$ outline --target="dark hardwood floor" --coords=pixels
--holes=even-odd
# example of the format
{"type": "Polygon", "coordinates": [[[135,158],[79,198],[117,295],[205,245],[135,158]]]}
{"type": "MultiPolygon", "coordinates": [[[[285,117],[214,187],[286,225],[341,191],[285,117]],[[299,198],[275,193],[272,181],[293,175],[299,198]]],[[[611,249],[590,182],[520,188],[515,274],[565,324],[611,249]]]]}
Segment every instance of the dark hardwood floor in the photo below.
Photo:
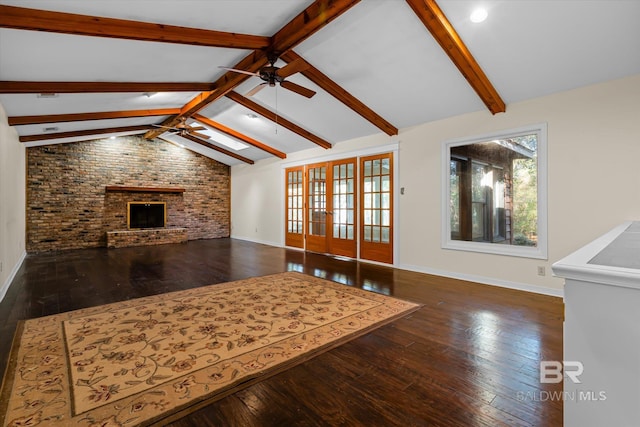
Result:
{"type": "Polygon", "coordinates": [[[235,426],[551,426],[562,426],[562,402],[552,395],[562,391],[562,384],[539,384],[539,364],[541,360],[562,360],[562,326],[563,304],[561,299],[411,272],[229,239],[193,241],[185,244],[118,249],[89,249],[28,256],[0,305],[0,360],[4,370],[17,321],[117,301],[290,270],[294,270],[424,304],[417,312],[222,399],[169,425],[176,427],[235,426]]]}

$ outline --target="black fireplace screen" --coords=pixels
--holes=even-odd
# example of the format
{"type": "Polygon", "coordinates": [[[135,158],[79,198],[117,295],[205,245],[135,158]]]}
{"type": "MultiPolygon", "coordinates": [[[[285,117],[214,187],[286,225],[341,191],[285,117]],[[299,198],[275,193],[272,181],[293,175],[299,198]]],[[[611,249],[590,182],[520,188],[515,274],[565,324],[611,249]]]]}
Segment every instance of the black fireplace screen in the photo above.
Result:
{"type": "Polygon", "coordinates": [[[128,202],[128,228],[131,229],[154,228],[165,227],[166,215],[166,202],[128,202]]]}

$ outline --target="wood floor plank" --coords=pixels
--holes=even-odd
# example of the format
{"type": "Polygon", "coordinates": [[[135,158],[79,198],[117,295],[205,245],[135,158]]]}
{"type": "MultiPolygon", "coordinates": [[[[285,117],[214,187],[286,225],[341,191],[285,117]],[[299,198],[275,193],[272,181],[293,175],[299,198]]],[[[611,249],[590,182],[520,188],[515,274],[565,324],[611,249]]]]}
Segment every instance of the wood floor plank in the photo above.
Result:
{"type": "Polygon", "coordinates": [[[100,248],[28,255],[0,305],[0,364],[6,366],[12,336],[19,320],[173,291],[293,270],[372,291],[391,295],[424,304],[420,310],[281,373],[221,399],[185,417],[167,424],[174,427],[199,426],[447,426],[527,426],[553,427],[562,425],[562,401],[534,399],[542,392],[562,392],[562,384],[539,384],[539,364],[540,360],[562,360],[562,326],[563,304],[561,299],[381,266],[231,239],[195,240],[184,244],[115,249],[100,248]]]}

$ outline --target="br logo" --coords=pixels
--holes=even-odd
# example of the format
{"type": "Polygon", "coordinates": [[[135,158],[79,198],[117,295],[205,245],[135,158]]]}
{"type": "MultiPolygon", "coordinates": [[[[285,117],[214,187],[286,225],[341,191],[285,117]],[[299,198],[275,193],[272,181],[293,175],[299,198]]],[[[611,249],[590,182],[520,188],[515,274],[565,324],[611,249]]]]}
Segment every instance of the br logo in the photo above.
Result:
{"type": "Polygon", "coordinates": [[[540,383],[560,383],[563,379],[563,372],[575,384],[581,383],[578,377],[583,373],[584,369],[583,364],[577,361],[540,361],[540,383]]]}

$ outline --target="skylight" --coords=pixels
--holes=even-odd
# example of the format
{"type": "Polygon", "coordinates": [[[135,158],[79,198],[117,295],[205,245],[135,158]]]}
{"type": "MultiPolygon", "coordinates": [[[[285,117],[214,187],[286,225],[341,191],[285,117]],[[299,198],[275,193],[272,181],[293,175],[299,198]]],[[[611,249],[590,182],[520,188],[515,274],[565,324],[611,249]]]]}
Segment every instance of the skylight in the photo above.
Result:
{"type": "MultiPolygon", "coordinates": [[[[239,151],[250,147],[248,145],[238,141],[236,139],[229,137],[224,134],[218,132],[214,132],[207,128],[208,129],[199,132],[207,135],[212,138],[207,142],[214,142],[236,151],[239,151]]],[[[192,123],[195,125],[203,125],[200,123],[192,123]]]]}
{"type": "Polygon", "coordinates": [[[218,143],[234,150],[239,151],[245,149],[250,147],[245,144],[233,139],[220,134],[213,137],[213,140],[218,143]]]}

